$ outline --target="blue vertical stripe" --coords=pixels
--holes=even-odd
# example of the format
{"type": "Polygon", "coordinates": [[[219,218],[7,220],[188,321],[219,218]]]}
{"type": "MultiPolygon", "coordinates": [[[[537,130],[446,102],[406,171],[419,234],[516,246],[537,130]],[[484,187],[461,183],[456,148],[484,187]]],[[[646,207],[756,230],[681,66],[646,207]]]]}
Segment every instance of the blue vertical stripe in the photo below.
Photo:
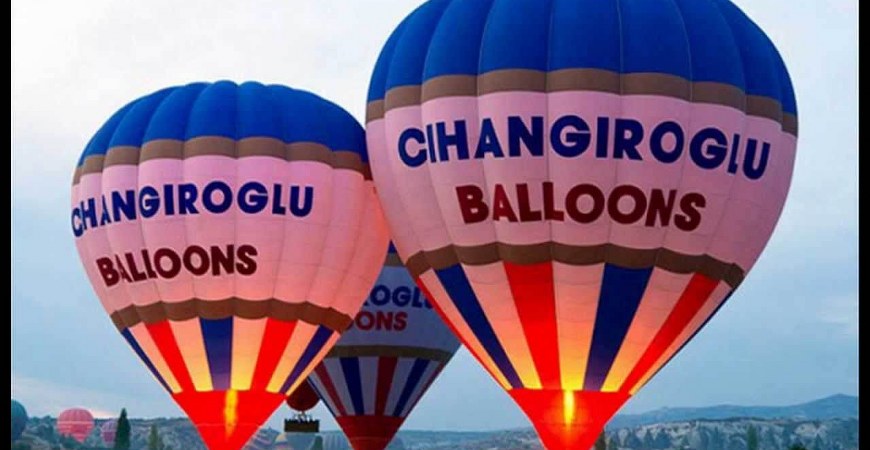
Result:
{"type": "Polygon", "coordinates": [[[480,304],[461,266],[458,264],[436,271],[438,278],[462,317],[493,361],[513,388],[520,388],[524,387],[516,371],[499,341],[480,304]]]}
{"type": "Polygon", "coordinates": [[[636,269],[627,269],[605,263],[604,272],[587,368],[584,386],[584,390],[599,391],[604,382],[636,312],[652,272],[652,268],[636,269]]]}
{"type": "Polygon", "coordinates": [[[300,376],[305,369],[310,365],[314,358],[321,350],[334,331],[321,325],[314,334],[309,344],[303,352],[299,360],[290,374],[281,387],[280,392],[287,392],[292,385],[300,376]]]}
{"type": "Polygon", "coordinates": [[[344,379],[353,405],[354,413],[358,415],[365,415],[365,409],[362,388],[359,359],[355,357],[343,357],[339,359],[344,379]]]}
{"type": "Polygon", "coordinates": [[[200,318],[200,323],[212,380],[213,390],[228,390],[231,384],[233,320],[232,316],[224,319],[216,319],[216,320],[200,318]]]}
{"type": "Polygon", "coordinates": [[[416,388],[420,381],[424,372],[429,365],[430,361],[426,359],[421,359],[417,358],[413,365],[405,385],[393,411],[392,415],[396,417],[401,417],[402,412],[405,408],[415,388],[416,388]]]}
{"type": "Polygon", "coordinates": [[[128,329],[124,329],[121,333],[122,335],[137,355],[160,383],[171,395],[172,392],[168,385],[152,363],[150,359],[145,353],[139,345],[128,329]]]}
{"type": "Polygon", "coordinates": [[[338,417],[337,412],[333,405],[329,396],[323,394],[318,387],[319,383],[315,382],[313,377],[309,377],[308,381],[312,388],[320,399],[326,406],[330,413],[334,417],[338,417]]]}

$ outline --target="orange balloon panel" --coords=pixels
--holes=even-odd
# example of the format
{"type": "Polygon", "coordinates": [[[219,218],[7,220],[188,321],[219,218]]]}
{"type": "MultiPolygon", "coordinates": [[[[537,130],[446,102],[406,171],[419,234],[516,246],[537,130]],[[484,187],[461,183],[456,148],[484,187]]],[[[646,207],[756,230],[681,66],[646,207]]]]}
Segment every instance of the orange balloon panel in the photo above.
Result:
{"type": "Polygon", "coordinates": [[[387,232],[369,175],[362,127],[342,108],[308,92],[250,82],[239,85],[225,81],[168,88],[133,101],[110,118],[88,144],[75,171],[72,190],[71,225],[81,260],[97,295],[119,331],[155,377],[192,420],[210,449],[238,450],[307,375],[348,326],[377,275],[377,268],[387,244],[387,232]]]}

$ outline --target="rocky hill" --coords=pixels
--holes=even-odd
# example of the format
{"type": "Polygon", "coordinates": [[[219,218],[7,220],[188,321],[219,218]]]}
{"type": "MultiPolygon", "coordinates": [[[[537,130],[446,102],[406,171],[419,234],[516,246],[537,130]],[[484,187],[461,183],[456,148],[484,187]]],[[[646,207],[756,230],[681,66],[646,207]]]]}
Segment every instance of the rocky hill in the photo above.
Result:
{"type": "MultiPolygon", "coordinates": [[[[608,427],[608,450],[746,450],[749,433],[755,433],[759,444],[758,450],[785,450],[797,442],[810,450],[858,450],[857,397],[837,396],[805,404],[788,407],[756,407],[724,406],[705,408],[670,408],[639,415],[616,417],[608,427]]],[[[488,432],[401,431],[388,450],[540,450],[541,446],[531,428],[488,432]]],[[[194,428],[188,420],[179,418],[131,419],[131,450],[147,450],[147,439],[152,426],[156,427],[165,445],[164,450],[206,450],[194,428]]],[[[110,447],[103,443],[98,432],[101,421],[82,446],[56,435],[54,418],[30,418],[24,435],[12,450],[89,450],[110,447]]],[[[264,429],[257,440],[252,442],[246,450],[308,450],[313,447],[328,450],[351,450],[341,433],[333,431],[321,433],[320,437],[284,435],[274,430],[264,429]]]]}

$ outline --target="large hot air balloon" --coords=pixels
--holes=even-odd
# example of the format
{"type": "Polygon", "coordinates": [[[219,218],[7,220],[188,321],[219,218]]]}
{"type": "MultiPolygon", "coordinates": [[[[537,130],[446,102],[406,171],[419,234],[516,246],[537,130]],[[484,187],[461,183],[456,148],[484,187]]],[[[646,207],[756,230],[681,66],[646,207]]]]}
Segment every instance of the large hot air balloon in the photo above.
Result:
{"type": "Polygon", "coordinates": [[[459,342],[439,317],[409,274],[391,245],[383,268],[362,309],[356,316],[351,328],[345,333],[312,374],[309,379],[346,435],[355,450],[382,450],[386,448],[404,421],[459,347],[459,342]]]}
{"type": "Polygon", "coordinates": [[[28,416],[25,408],[18,402],[14,400],[11,400],[11,441],[14,442],[20,437],[26,427],[28,416]]]}
{"type": "Polygon", "coordinates": [[[104,422],[100,427],[100,435],[103,442],[105,444],[108,446],[112,446],[115,440],[117,429],[117,419],[109,419],[104,422]]]}
{"type": "Polygon", "coordinates": [[[81,408],[72,408],[61,412],[57,419],[56,426],[58,435],[71,437],[79,443],[83,443],[94,428],[94,418],[90,412],[81,408]]]}
{"type": "Polygon", "coordinates": [[[308,374],[351,322],[377,275],[378,264],[387,245],[387,233],[369,175],[363,128],[343,109],[311,93],[281,86],[221,81],[167,88],[133,101],[114,114],[89,142],[79,161],[73,181],[71,223],[79,255],[95,291],[119,331],[153,375],[191,419],[210,449],[238,450],[308,374]]]}
{"type": "Polygon", "coordinates": [[[589,449],[608,419],[689,341],[742,282],[764,248],[781,213],[790,183],[796,150],[797,120],[793,89],[782,59],[762,30],[727,0],[430,0],[418,8],[397,27],[382,50],[371,79],[367,109],[367,138],[374,179],[399,255],[470,351],[527,414],[547,449],[589,449]]]}

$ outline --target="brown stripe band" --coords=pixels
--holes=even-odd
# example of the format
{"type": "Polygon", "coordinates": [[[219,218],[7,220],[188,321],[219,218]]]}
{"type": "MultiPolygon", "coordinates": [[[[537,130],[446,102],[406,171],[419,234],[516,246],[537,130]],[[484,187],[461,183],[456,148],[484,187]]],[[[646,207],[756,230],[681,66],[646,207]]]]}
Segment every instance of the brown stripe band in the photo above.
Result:
{"type": "Polygon", "coordinates": [[[419,358],[437,361],[444,363],[448,362],[451,358],[453,354],[449,352],[437,349],[405,346],[363,345],[356,346],[335,346],[327,354],[326,358],[359,357],[385,357],[408,358],[419,358]]]}
{"type": "Polygon", "coordinates": [[[289,303],[275,299],[259,300],[255,301],[236,298],[220,300],[204,300],[196,298],[180,302],[157,302],[146,306],[130,305],[111,314],[111,319],[120,332],[140,323],[150,324],[168,320],[175,321],[189,320],[194,318],[217,319],[236,317],[247,319],[270,318],[287,322],[300,320],[313,325],[321,325],[341,334],[349,327],[352,321],[351,317],[332,308],[325,308],[308,302],[296,303],[289,303]]]}
{"type": "Polygon", "coordinates": [[[463,75],[446,75],[427,80],[422,86],[400,86],[387,91],[385,99],[371,102],[367,105],[366,123],[383,118],[386,111],[396,108],[415,105],[438,98],[457,96],[475,96],[508,91],[542,92],[593,91],[627,95],[655,95],[676,98],[697,103],[708,103],[732,107],[744,112],[748,115],[769,118],[782,124],[784,131],[797,135],[796,119],[785,118],[779,101],[768,97],[748,96],[739,88],[725,83],[709,82],[693,82],[678,76],[659,73],[638,73],[624,74],[598,69],[565,69],[547,72],[524,69],[507,69],[489,72],[479,76],[463,75]]]}
{"type": "Polygon", "coordinates": [[[439,270],[460,263],[473,266],[489,264],[502,261],[520,264],[531,264],[554,261],[575,266],[581,266],[606,263],[632,269],[655,267],[681,274],[700,273],[712,279],[723,281],[733,288],[737,287],[745,277],[745,271],[735,264],[723,262],[707,255],[687,255],[664,248],[641,250],[628,248],[612,244],[604,244],[592,246],[572,246],[554,242],[526,245],[513,245],[495,242],[490,244],[468,247],[451,245],[432,251],[419,252],[408,258],[406,265],[412,276],[416,278],[430,269],[439,270]]]}
{"type": "Polygon", "coordinates": [[[278,139],[262,137],[247,138],[237,141],[228,138],[211,136],[191,139],[187,141],[165,139],[149,141],[140,148],[132,146],[120,146],[110,148],[105,155],[93,155],[86,158],[81,166],[76,168],[73,180],[74,185],[78,183],[82,175],[102,172],[104,168],[117,165],[137,165],[143,162],[156,159],[183,159],[201,156],[223,156],[231,158],[238,158],[258,156],[267,156],[292,161],[312,161],[324,163],[336,169],[345,169],[359,172],[367,179],[371,179],[371,172],[368,164],[362,161],[360,155],[352,151],[340,150],[333,151],[324,145],[312,142],[298,142],[287,144],[278,139]]]}

